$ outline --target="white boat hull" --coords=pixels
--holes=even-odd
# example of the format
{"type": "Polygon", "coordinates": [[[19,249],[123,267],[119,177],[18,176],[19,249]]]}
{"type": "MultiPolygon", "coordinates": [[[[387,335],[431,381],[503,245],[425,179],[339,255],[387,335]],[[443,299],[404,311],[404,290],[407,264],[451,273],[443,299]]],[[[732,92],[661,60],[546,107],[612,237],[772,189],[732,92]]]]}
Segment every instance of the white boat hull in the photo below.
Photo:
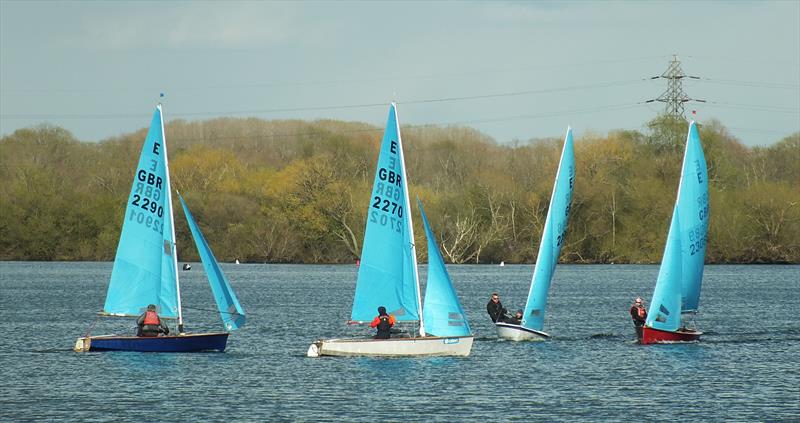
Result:
{"type": "Polygon", "coordinates": [[[544,332],[522,327],[523,326],[507,323],[495,323],[498,337],[514,341],[543,341],[550,338],[550,335],[544,332]]]}
{"type": "Polygon", "coordinates": [[[363,356],[386,357],[433,356],[469,356],[474,336],[461,336],[459,337],[431,337],[376,339],[338,339],[318,340],[311,344],[307,353],[308,357],[331,356],[363,356]]]}

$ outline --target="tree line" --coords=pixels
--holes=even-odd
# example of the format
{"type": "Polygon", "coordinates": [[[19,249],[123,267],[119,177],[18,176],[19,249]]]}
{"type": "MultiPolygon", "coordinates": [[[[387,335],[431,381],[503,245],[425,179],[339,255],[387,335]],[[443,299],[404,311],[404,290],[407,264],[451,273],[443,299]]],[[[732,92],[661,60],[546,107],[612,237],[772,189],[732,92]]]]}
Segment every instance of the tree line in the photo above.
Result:
{"type": "MultiPolygon", "coordinates": [[[[199,122],[172,121],[165,127],[172,185],[183,194],[219,261],[313,263],[349,263],[359,259],[382,128],[354,122],[218,118],[199,122]]],[[[563,141],[560,137],[501,144],[473,129],[463,127],[401,126],[411,197],[420,196],[446,261],[454,263],[529,263],[535,260],[563,141]]],[[[0,137],[0,260],[113,260],[134,171],[147,129],[94,143],[80,142],[63,128],[43,124],[0,137]]],[[[644,131],[616,130],[605,135],[575,134],[576,176],[569,227],[559,260],[568,263],[656,263],[660,261],[679,180],[687,123],[661,116],[648,123],[644,131]]],[[[699,126],[710,180],[710,220],[706,261],[710,263],[800,263],[800,132],[765,147],[745,147],[717,120],[699,126]]],[[[199,260],[181,211],[175,212],[179,260],[199,260]]],[[[414,210],[416,243],[422,262],[428,256],[418,211],[414,210]]]]}

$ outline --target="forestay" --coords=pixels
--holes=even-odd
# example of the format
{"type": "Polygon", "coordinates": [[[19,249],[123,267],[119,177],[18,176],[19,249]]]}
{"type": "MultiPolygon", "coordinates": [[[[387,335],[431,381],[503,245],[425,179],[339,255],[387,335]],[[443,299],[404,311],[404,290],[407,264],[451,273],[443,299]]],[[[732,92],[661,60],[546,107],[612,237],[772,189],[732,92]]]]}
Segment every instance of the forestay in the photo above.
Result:
{"type": "Polygon", "coordinates": [[[177,317],[179,312],[175,244],[167,160],[167,151],[164,139],[162,110],[160,104],[156,109],[142,149],[126,208],[125,216],[103,312],[116,315],[139,315],[148,304],[155,304],[161,317],[177,317]]]}

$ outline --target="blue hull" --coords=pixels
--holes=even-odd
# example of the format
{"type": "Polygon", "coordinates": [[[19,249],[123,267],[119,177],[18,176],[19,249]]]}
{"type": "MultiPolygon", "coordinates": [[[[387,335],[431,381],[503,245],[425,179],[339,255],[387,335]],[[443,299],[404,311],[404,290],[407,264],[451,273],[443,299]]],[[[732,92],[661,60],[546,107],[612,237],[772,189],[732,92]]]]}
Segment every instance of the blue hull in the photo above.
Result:
{"type": "Polygon", "coordinates": [[[207,333],[205,334],[190,334],[174,336],[147,337],[121,336],[110,335],[106,336],[95,336],[90,338],[90,346],[89,351],[126,351],[149,352],[176,352],[225,351],[228,333],[207,333]]]}

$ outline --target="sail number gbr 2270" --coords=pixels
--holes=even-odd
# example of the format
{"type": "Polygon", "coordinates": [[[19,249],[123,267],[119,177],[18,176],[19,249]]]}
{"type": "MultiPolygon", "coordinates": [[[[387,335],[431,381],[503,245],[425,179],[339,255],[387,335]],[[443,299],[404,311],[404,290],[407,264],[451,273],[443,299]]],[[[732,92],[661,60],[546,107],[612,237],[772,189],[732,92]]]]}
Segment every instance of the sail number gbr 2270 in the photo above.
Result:
{"type": "MultiPolygon", "coordinates": [[[[382,167],[378,169],[378,180],[373,191],[373,195],[369,214],[371,223],[378,223],[384,226],[388,226],[398,233],[403,233],[402,219],[404,214],[402,199],[404,197],[402,181],[402,175],[382,167]]],[[[390,163],[391,167],[395,167],[395,159],[390,157],[390,163]]]]}

